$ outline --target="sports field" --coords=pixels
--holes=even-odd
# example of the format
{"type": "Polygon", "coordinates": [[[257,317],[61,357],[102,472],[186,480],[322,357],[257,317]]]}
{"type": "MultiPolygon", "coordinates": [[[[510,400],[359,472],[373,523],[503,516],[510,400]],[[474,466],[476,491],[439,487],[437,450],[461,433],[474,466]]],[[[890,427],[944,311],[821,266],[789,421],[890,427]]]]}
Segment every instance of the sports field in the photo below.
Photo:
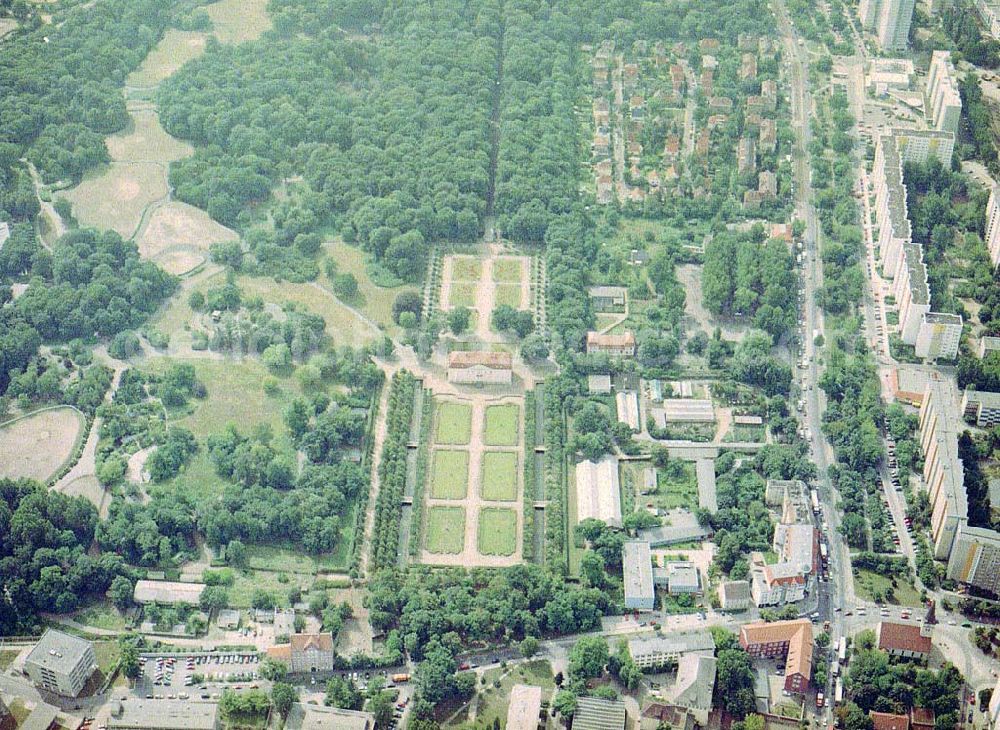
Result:
{"type": "Polygon", "coordinates": [[[464,550],[466,510],[461,507],[451,507],[433,506],[428,511],[426,532],[427,550],[433,553],[459,554],[464,550]]]}
{"type": "Polygon", "coordinates": [[[481,485],[482,499],[496,501],[514,501],[517,496],[517,454],[513,452],[500,452],[488,451],[483,454],[482,464],[481,485]]]}
{"type": "Polygon", "coordinates": [[[444,401],[439,403],[437,410],[438,417],[435,440],[437,444],[458,445],[468,445],[471,437],[471,428],[472,408],[470,404],[444,401]]]}
{"type": "Polygon", "coordinates": [[[487,446],[513,446],[517,444],[518,436],[518,426],[519,408],[512,404],[487,406],[485,413],[485,430],[484,439],[487,446]]]}
{"type": "Polygon", "coordinates": [[[453,450],[434,450],[433,455],[431,497],[437,499],[464,499],[467,493],[469,465],[469,455],[467,451],[453,450]]]}
{"type": "Polygon", "coordinates": [[[480,553],[484,555],[493,555],[506,556],[513,555],[516,549],[517,537],[517,519],[516,512],[511,509],[491,507],[485,507],[480,510],[478,524],[477,546],[480,553]]]}
{"type": "Polygon", "coordinates": [[[11,478],[32,478],[46,483],[71,456],[82,434],[85,419],[76,409],[68,407],[57,407],[42,410],[8,422],[0,427],[0,476],[11,478]]]}

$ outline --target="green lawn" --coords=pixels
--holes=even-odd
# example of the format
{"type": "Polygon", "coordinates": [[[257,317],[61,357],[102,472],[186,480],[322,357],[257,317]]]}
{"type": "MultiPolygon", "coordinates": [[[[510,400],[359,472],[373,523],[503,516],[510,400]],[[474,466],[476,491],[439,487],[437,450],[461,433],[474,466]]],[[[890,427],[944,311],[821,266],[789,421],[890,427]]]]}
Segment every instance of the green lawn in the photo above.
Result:
{"type": "Polygon", "coordinates": [[[522,268],[521,261],[515,258],[501,257],[493,261],[492,271],[493,279],[498,282],[519,283],[522,281],[522,268]]]}
{"type": "MultiPolygon", "coordinates": [[[[248,564],[251,569],[290,573],[295,573],[313,576],[319,570],[335,570],[340,567],[335,559],[335,555],[312,556],[305,553],[299,548],[292,546],[256,545],[247,545],[248,564]]],[[[344,524],[353,524],[350,513],[344,516],[344,524]]]]}
{"type": "Polygon", "coordinates": [[[308,593],[314,581],[314,577],[301,574],[251,570],[247,571],[237,570],[234,585],[228,588],[230,603],[230,607],[239,609],[250,608],[254,591],[261,588],[273,595],[278,606],[288,607],[288,590],[294,586],[300,587],[304,593],[308,593]]]}
{"type": "Polygon", "coordinates": [[[6,671],[20,652],[17,650],[0,650],[0,671],[6,671]]]}
{"type": "Polygon", "coordinates": [[[484,436],[486,445],[491,446],[513,446],[517,444],[518,434],[518,420],[520,408],[513,404],[487,406],[485,413],[485,432],[484,436]]]}
{"type": "Polygon", "coordinates": [[[94,649],[96,661],[101,672],[106,675],[118,660],[120,655],[120,648],[117,641],[112,640],[110,641],[98,641],[94,642],[94,649]]]}
{"type": "Polygon", "coordinates": [[[455,450],[436,450],[433,453],[432,466],[431,497],[438,499],[461,499],[465,498],[467,491],[469,464],[469,456],[467,451],[455,450]]]}
{"type": "Polygon", "coordinates": [[[659,470],[658,477],[658,487],[656,492],[645,496],[646,501],[651,499],[657,507],[665,509],[683,508],[692,509],[698,507],[698,498],[697,481],[694,464],[690,462],[674,462],[675,466],[668,470],[659,470]]]}
{"type": "Polygon", "coordinates": [[[97,603],[81,610],[73,617],[76,621],[86,626],[109,630],[123,630],[127,627],[125,617],[114,607],[106,603],[97,603]]]}
{"type": "Polygon", "coordinates": [[[543,699],[549,699],[554,688],[553,674],[550,664],[543,660],[536,660],[508,667],[487,670],[484,674],[486,680],[485,684],[480,684],[477,698],[472,702],[476,708],[476,724],[485,727],[492,727],[495,720],[499,719],[501,726],[505,723],[510,702],[510,694],[514,684],[525,684],[543,687],[543,699]],[[494,686],[496,681],[500,682],[499,689],[494,686]]]}
{"type": "Polygon", "coordinates": [[[892,587],[892,578],[866,570],[855,570],[854,575],[854,585],[856,594],[863,600],[874,601],[876,597],[874,593],[881,593],[887,596],[888,604],[916,607],[920,607],[922,603],[919,594],[909,580],[904,577],[896,577],[896,587],[892,587]]]}
{"type": "Polygon", "coordinates": [[[483,500],[510,501],[516,500],[517,495],[517,473],[518,463],[517,454],[513,452],[496,452],[488,451],[483,454],[481,474],[481,492],[483,500]]]}
{"type": "Polygon", "coordinates": [[[435,442],[439,444],[456,445],[468,445],[471,437],[471,426],[472,406],[466,403],[446,402],[439,402],[437,410],[437,424],[435,442]]]}
{"type": "Polygon", "coordinates": [[[510,509],[491,507],[485,507],[480,510],[478,526],[477,544],[479,552],[484,555],[495,555],[506,556],[513,555],[516,549],[517,537],[517,521],[516,512],[510,509]]]}
{"type": "Polygon", "coordinates": [[[495,290],[495,306],[502,305],[507,305],[516,309],[521,307],[521,286],[513,284],[498,284],[495,290]]]}
{"type": "MultiPolygon", "coordinates": [[[[352,304],[385,328],[392,334],[397,334],[401,331],[393,320],[392,311],[393,302],[400,293],[406,290],[414,290],[411,286],[402,286],[386,287],[377,285],[369,275],[366,263],[366,254],[358,248],[341,242],[335,242],[326,245],[324,249],[337,264],[338,273],[351,273],[358,282],[359,296],[352,304]]],[[[320,281],[326,286],[331,286],[325,272],[320,275],[320,281]]]]}
{"type": "Polygon", "coordinates": [[[435,506],[428,509],[426,536],[428,551],[434,553],[458,554],[464,549],[465,531],[465,509],[461,507],[447,507],[435,506]]]}
{"type": "Polygon", "coordinates": [[[462,282],[452,282],[450,290],[448,304],[452,307],[466,307],[471,308],[475,307],[476,301],[476,294],[477,284],[462,282]]]}
{"type": "Polygon", "coordinates": [[[452,279],[460,281],[477,281],[481,278],[482,270],[482,264],[479,258],[468,256],[457,256],[452,259],[452,279]]]}

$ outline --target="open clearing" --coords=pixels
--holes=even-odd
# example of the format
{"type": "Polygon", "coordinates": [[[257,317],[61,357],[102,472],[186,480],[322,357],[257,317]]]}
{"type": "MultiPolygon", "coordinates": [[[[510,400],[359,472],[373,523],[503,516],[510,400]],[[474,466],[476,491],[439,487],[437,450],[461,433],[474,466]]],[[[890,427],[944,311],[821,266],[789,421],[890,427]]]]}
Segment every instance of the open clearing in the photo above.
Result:
{"type": "Polygon", "coordinates": [[[30,478],[45,482],[49,480],[71,456],[81,436],[84,425],[84,418],[77,410],[67,407],[58,407],[38,411],[0,426],[0,471],[5,478],[30,478]]]}
{"type": "Polygon", "coordinates": [[[516,512],[510,509],[491,507],[484,507],[479,512],[477,543],[479,552],[484,555],[493,555],[508,556],[513,555],[516,549],[517,535],[517,519],[516,512]]]}
{"type": "Polygon", "coordinates": [[[472,406],[465,403],[443,402],[438,405],[437,411],[438,417],[435,442],[439,444],[454,445],[466,445],[470,443],[471,432],[472,406]]]}
{"type": "Polygon", "coordinates": [[[435,450],[433,454],[431,496],[435,499],[464,499],[467,493],[469,462],[469,455],[467,451],[451,450],[435,450]]]}
{"type": "MultiPolygon", "coordinates": [[[[339,272],[353,274],[358,283],[359,297],[351,303],[370,318],[379,324],[392,334],[399,334],[402,330],[394,323],[392,315],[392,305],[398,295],[404,291],[417,291],[411,286],[382,287],[374,283],[368,273],[366,266],[366,254],[358,248],[341,242],[334,242],[326,245],[325,250],[336,263],[339,272]]],[[[326,287],[331,285],[324,272],[319,279],[326,287]]]]}
{"type": "Polygon", "coordinates": [[[189,61],[201,55],[205,49],[207,37],[205,33],[172,29],[168,29],[161,40],[146,57],[141,65],[126,78],[126,86],[154,86],[174,73],[189,61]]]}
{"type": "Polygon", "coordinates": [[[498,501],[514,501],[517,496],[517,454],[513,452],[484,452],[482,462],[481,485],[482,496],[483,500],[498,501]]]}
{"type": "Polygon", "coordinates": [[[518,436],[519,407],[513,404],[487,406],[485,413],[485,430],[484,441],[489,446],[513,446],[517,444],[518,436]]]}
{"type": "MultiPolygon", "coordinates": [[[[738,339],[747,332],[748,326],[729,320],[716,317],[704,308],[702,289],[702,264],[681,264],[676,267],[676,274],[678,281],[685,287],[685,314],[693,320],[696,327],[707,333],[713,332],[717,327],[721,329],[723,337],[727,339],[738,339]]],[[[695,328],[688,328],[693,334],[695,328]]]]}
{"type": "Polygon", "coordinates": [[[262,278],[239,277],[238,284],[247,296],[258,295],[266,302],[282,305],[286,302],[293,302],[322,317],[326,323],[326,332],[337,346],[348,345],[354,347],[360,347],[372,342],[378,337],[379,333],[353,311],[338,300],[328,290],[310,283],[300,283],[282,282],[279,288],[273,280],[262,278]]]}
{"type": "Polygon", "coordinates": [[[152,212],[137,240],[137,245],[142,256],[153,259],[170,250],[178,250],[178,247],[189,247],[207,252],[210,245],[214,243],[237,240],[239,235],[230,229],[212,220],[207,213],[200,209],[185,203],[171,201],[160,206],[152,212]]]}
{"type": "Polygon", "coordinates": [[[150,110],[132,110],[130,114],[131,122],[125,131],[107,137],[106,146],[112,159],[117,162],[156,162],[167,163],[193,155],[193,148],[187,143],[172,137],[162,128],[157,112],[150,110]]]}
{"type": "Polygon", "coordinates": [[[463,552],[465,537],[465,510],[461,507],[451,507],[433,506],[428,510],[427,525],[427,551],[434,553],[440,553],[457,554],[463,552]]]}
{"type": "Polygon", "coordinates": [[[207,261],[205,255],[199,251],[186,248],[179,247],[166,250],[156,256],[154,260],[158,265],[168,273],[177,276],[181,276],[189,273],[207,261]]]}
{"type": "Polygon", "coordinates": [[[853,578],[855,591],[860,599],[869,601],[882,600],[889,604],[913,607],[918,607],[922,605],[920,595],[906,577],[895,578],[897,586],[893,587],[892,578],[866,570],[855,570],[853,578]],[[883,594],[879,596],[872,595],[877,592],[883,594]]]}
{"type": "Polygon", "coordinates": [[[124,238],[130,238],[135,232],[140,223],[143,210],[149,205],[166,197],[168,193],[165,168],[159,163],[125,163],[118,162],[110,165],[97,174],[87,177],[76,187],[62,194],[70,201],[74,215],[82,226],[116,231],[124,238]]]}
{"type": "Polygon", "coordinates": [[[267,0],[222,0],[204,8],[213,22],[215,34],[220,42],[228,44],[254,40],[273,26],[266,10],[267,0]]]}

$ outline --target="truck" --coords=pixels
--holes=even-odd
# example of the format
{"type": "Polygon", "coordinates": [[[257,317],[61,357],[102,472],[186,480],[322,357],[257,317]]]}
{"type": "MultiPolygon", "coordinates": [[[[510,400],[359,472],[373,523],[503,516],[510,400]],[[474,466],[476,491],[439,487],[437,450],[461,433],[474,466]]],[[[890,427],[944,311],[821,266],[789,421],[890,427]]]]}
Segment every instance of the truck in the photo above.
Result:
{"type": "Polygon", "coordinates": [[[835,689],[835,695],[834,699],[837,704],[841,703],[843,700],[843,683],[842,678],[838,677],[836,682],[835,689]]]}
{"type": "Polygon", "coordinates": [[[818,514],[820,510],[820,505],[818,495],[818,491],[815,489],[811,489],[810,493],[810,497],[812,508],[813,513],[818,514]]]}
{"type": "Polygon", "coordinates": [[[839,677],[840,667],[839,663],[834,663],[831,668],[831,672],[832,676],[837,677],[839,677]]]}
{"type": "Polygon", "coordinates": [[[821,709],[824,705],[824,693],[821,691],[817,693],[816,700],[816,707],[821,709]]]}
{"type": "Polygon", "coordinates": [[[826,542],[820,542],[820,550],[822,563],[825,567],[828,561],[828,548],[826,542]]]}
{"type": "Polygon", "coordinates": [[[391,675],[392,681],[397,684],[408,682],[411,676],[407,673],[399,673],[391,675]]]}
{"type": "Polygon", "coordinates": [[[839,642],[838,651],[838,661],[842,664],[846,664],[847,654],[847,641],[846,637],[841,637],[839,642]]]}

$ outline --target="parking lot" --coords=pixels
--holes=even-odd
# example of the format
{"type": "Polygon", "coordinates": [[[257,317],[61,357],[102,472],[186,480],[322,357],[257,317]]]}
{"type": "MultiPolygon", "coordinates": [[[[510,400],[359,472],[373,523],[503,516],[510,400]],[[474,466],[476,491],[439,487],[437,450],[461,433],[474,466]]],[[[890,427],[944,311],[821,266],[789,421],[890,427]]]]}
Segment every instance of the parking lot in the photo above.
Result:
{"type": "Polygon", "coordinates": [[[191,697],[203,699],[218,699],[222,686],[238,690],[258,687],[260,658],[256,653],[233,653],[191,654],[145,654],[140,656],[141,675],[136,683],[135,693],[146,698],[187,699],[191,697]]]}

